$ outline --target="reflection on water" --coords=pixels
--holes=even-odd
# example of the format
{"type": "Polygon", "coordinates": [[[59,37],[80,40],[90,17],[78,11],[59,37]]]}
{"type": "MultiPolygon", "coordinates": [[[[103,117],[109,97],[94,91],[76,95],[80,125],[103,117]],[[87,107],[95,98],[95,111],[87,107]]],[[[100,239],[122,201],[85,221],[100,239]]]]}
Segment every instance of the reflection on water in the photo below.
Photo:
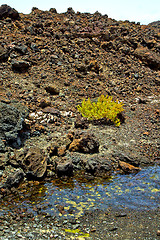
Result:
{"type": "Polygon", "coordinates": [[[152,166],[142,169],[138,174],[124,175],[114,175],[111,179],[100,181],[87,182],[80,178],[73,179],[68,182],[63,182],[58,180],[54,180],[47,183],[43,183],[31,182],[28,187],[22,186],[18,197],[12,198],[12,203],[6,199],[1,205],[0,203],[1,210],[0,214],[3,214],[4,212],[13,210],[18,208],[22,209],[26,208],[26,211],[33,212],[35,215],[44,212],[54,216],[71,216],[78,217],[84,214],[86,210],[102,209],[105,210],[109,207],[124,208],[124,207],[129,208],[142,210],[147,209],[154,209],[159,207],[160,201],[160,166],[152,166]]]}

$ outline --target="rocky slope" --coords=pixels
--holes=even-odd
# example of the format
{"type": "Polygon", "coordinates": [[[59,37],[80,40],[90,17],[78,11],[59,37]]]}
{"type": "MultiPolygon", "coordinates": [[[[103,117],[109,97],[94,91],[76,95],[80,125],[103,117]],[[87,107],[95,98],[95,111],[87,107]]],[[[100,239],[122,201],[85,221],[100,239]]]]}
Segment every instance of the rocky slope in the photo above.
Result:
{"type": "Polygon", "coordinates": [[[142,25],[127,21],[118,21],[111,19],[106,15],[101,15],[98,11],[94,14],[75,12],[72,8],[68,8],[67,12],[60,14],[53,8],[46,12],[33,7],[31,14],[22,14],[6,5],[1,5],[0,10],[0,102],[0,159],[1,195],[6,194],[6,188],[17,186],[22,179],[30,179],[46,177],[54,177],[73,174],[78,170],[82,170],[90,176],[107,176],[114,170],[118,169],[125,172],[139,171],[139,165],[159,162],[159,115],[160,51],[160,34],[158,24],[142,25]],[[89,123],[81,117],[77,110],[77,105],[81,103],[82,99],[90,97],[94,101],[100,94],[109,95],[124,102],[124,108],[125,122],[118,128],[102,123],[89,123]]]}

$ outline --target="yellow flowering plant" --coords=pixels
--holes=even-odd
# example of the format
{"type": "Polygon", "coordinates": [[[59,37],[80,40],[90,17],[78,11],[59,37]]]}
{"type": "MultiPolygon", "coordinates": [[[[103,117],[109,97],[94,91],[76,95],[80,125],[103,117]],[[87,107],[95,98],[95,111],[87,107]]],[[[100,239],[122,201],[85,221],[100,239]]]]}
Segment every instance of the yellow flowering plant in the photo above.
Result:
{"type": "Polygon", "coordinates": [[[119,103],[118,100],[114,101],[113,100],[112,96],[105,95],[107,96],[101,95],[98,99],[98,101],[96,102],[91,102],[90,98],[88,98],[88,100],[83,99],[81,107],[79,104],[77,107],[78,111],[82,114],[82,116],[87,118],[89,120],[96,120],[106,118],[107,120],[111,120],[115,125],[115,126],[119,126],[120,124],[120,120],[118,117],[119,114],[123,111],[124,111],[123,107],[123,103],[119,103]]]}

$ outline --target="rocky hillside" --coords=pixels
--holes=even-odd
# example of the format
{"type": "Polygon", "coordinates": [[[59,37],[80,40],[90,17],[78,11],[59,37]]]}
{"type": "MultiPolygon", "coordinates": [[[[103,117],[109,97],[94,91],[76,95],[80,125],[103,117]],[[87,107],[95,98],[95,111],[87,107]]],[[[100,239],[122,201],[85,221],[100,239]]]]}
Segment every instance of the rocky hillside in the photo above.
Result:
{"type": "MultiPolygon", "coordinates": [[[[6,5],[1,5],[0,10],[0,98],[1,104],[0,117],[0,132],[1,168],[5,169],[6,163],[15,168],[19,167],[26,171],[27,162],[23,162],[28,152],[24,152],[18,159],[23,159],[21,165],[15,157],[7,158],[9,151],[12,157],[14,148],[36,145],[46,147],[50,158],[54,157],[65,158],[68,150],[74,149],[73,139],[83,139],[80,152],[91,153],[98,153],[97,147],[101,146],[102,133],[98,137],[100,143],[97,143],[92,135],[77,135],[73,133],[59,145],[47,147],[55,137],[63,136],[71,130],[77,114],[77,106],[83,98],[95,99],[102,94],[112,95],[125,103],[126,119],[130,119],[130,127],[125,126],[121,133],[116,128],[113,135],[106,135],[110,138],[112,137],[118,142],[125,131],[126,137],[129,128],[131,132],[130,139],[137,138],[130,150],[136,153],[137,148],[149,157],[150,148],[152,151],[152,160],[157,158],[157,140],[155,140],[159,130],[158,122],[159,110],[158,106],[159,100],[160,66],[160,34],[158,24],[141,25],[138,23],[126,21],[117,21],[97,12],[93,14],[76,12],[72,8],[68,8],[67,12],[60,14],[53,8],[48,11],[42,11],[34,7],[30,14],[22,14],[6,5]],[[142,132],[149,139],[143,143],[139,141],[142,132]],[[91,142],[91,148],[85,149],[86,142],[91,142]],[[26,135],[19,137],[24,131],[26,135]],[[46,135],[47,142],[43,143],[46,135]],[[154,141],[148,140],[154,137],[154,141]],[[56,132],[56,136],[51,135],[56,132]]],[[[52,165],[51,170],[56,169],[55,162],[60,161],[54,159],[54,164],[48,160],[44,163],[42,173],[36,176],[44,175],[48,161],[48,165],[52,165]]],[[[112,162],[107,162],[103,169],[112,169],[112,162]]],[[[65,168],[73,170],[73,160],[65,168]]],[[[65,171],[60,164],[58,172],[65,171]]],[[[104,148],[105,142],[104,138],[102,142],[104,148]]],[[[122,156],[121,160],[128,161],[122,156]]],[[[113,161],[117,159],[114,154],[113,161]]],[[[90,169],[91,165],[85,165],[90,169]]],[[[98,128],[95,134],[99,133],[98,128]]],[[[108,145],[111,145],[108,138],[108,145]]]]}

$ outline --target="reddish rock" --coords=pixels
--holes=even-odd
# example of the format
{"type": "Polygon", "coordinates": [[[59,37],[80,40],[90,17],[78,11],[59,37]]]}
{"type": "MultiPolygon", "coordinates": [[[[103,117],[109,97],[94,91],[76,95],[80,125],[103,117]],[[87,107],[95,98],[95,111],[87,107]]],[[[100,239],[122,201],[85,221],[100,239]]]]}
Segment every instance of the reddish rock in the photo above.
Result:
{"type": "Polygon", "coordinates": [[[142,62],[143,62],[148,65],[152,68],[158,70],[160,69],[160,56],[157,54],[151,51],[146,47],[141,47],[143,46],[139,47],[134,51],[135,56],[142,60],[142,62]]]}
{"type": "Polygon", "coordinates": [[[57,151],[58,156],[64,156],[66,153],[66,147],[67,146],[63,145],[62,146],[58,148],[58,153],[57,151]]]}
{"type": "Polygon", "coordinates": [[[119,167],[126,173],[132,173],[137,172],[141,170],[141,168],[137,167],[134,166],[128,163],[121,161],[119,161],[119,167]]]}
{"type": "Polygon", "coordinates": [[[95,153],[99,151],[99,143],[93,134],[85,133],[87,132],[82,132],[82,133],[75,135],[75,139],[72,140],[74,141],[70,144],[69,149],[69,151],[75,152],[90,153],[95,153]]]}

